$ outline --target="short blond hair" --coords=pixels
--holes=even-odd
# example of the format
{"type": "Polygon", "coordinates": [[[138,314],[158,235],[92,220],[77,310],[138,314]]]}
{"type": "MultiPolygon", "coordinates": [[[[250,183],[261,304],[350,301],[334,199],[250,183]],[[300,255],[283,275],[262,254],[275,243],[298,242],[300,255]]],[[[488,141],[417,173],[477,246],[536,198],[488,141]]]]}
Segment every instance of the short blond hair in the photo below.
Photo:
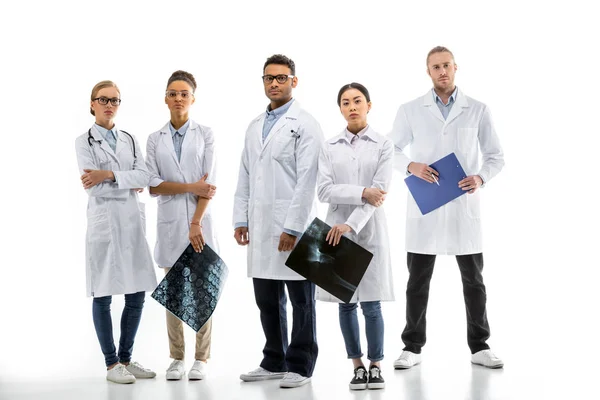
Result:
{"type": "MultiPolygon", "coordinates": [[[[113,82],[109,80],[103,80],[95,85],[92,90],[91,95],[91,101],[95,101],[94,100],[101,89],[109,87],[113,87],[118,91],[120,96],[120,91],[116,84],[113,82]]],[[[95,114],[94,110],[90,107],[90,113],[94,116],[96,115],[95,114]]]]}
{"type": "Polygon", "coordinates": [[[438,53],[446,52],[450,54],[452,56],[453,62],[454,60],[454,56],[452,52],[447,48],[443,46],[437,46],[432,49],[429,52],[426,59],[426,66],[429,67],[428,62],[431,55],[438,53]]]}

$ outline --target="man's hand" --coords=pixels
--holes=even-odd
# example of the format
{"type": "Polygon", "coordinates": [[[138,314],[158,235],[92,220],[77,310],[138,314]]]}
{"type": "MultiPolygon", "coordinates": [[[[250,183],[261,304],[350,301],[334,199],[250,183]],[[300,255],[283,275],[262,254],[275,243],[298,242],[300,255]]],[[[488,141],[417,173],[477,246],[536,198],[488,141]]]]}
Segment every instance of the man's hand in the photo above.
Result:
{"type": "Polygon", "coordinates": [[[239,227],[235,229],[234,233],[234,237],[238,244],[239,245],[244,246],[248,244],[249,242],[249,235],[248,228],[246,227],[239,227]]]}
{"type": "Polygon", "coordinates": [[[191,185],[191,192],[197,196],[204,198],[211,199],[216,193],[216,186],[210,184],[206,182],[208,175],[209,174],[205,174],[200,180],[192,184],[191,185]]]}
{"type": "Polygon", "coordinates": [[[280,239],[278,247],[278,251],[282,252],[287,251],[291,251],[293,248],[296,242],[296,236],[283,232],[280,237],[280,239]]]}
{"type": "Polygon", "coordinates": [[[88,189],[93,187],[105,180],[114,180],[114,175],[112,171],[102,170],[98,170],[84,169],[84,173],[81,177],[81,179],[84,189],[88,189]]]}
{"type": "Polygon", "coordinates": [[[426,164],[422,163],[411,162],[408,167],[408,171],[412,174],[430,183],[435,183],[434,174],[438,180],[439,174],[437,171],[426,164]]]}
{"type": "Polygon", "coordinates": [[[326,237],[326,241],[331,245],[336,246],[340,242],[342,235],[352,230],[352,228],[346,224],[335,224],[328,233],[326,237]]]}
{"type": "Polygon", "coordinates": [[[458,183],[458,186],[464,191],[468,191],[469,194],[474,194],[477,189],[483,185],[483,183],[482,178],[478,175],[473,175],[465,178],[458,183]]]}
{"type": "Polygon", "coordinates": [[[378,207],[382,205],[385,199],[387,192],[377,188],[365,188],[363,191],[362,196],[368,203],[376,207],[378,207]]]}

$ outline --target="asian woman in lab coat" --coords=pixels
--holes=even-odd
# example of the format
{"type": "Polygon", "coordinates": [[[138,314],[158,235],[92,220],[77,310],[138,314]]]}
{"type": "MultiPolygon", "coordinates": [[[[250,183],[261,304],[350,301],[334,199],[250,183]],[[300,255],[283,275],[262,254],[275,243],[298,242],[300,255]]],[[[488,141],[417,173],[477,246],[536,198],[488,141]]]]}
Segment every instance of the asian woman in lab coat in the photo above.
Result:
{"type": "Polygon", "coordinates": [[[143,205],[138,198],[138,191],[148,185],[149,177],[140,148],[134,136],[116,128],[114,120],[121,104],[120,91],[112,81],[102,81],[95,85],[91,94],[90,112],[95,118],[95,123],[89,130],[76,139],[76,153],[83,186],[88,195],[86,249],[86,263],[87,295],[93,297],[93,320],[107,368],[107,380],[117,383],[133,383],[138,378],[154,378],[156,373],[131,360],[133,347],[143,308],[145,292],[154,290],[157,283],[150,252],[145,235],[145,217],[143,205]],[[121,319],[121,333],[118,354],[114,344],[110,307],[113,295],[125,294],[125,305],[121,319]]]}
{"type": "Polygon", "coordinates": [[[329,204],[326,221],[332,228],[325,238],[330,245],[338,245],[342,234],[370,251],[374,256],[350,303],[346,304],[320,288],[317,289],[317,300],[339,302],[339,321],[348,357],[353,362],[354,374],[349,386],[353,390],[385,388],[385,382],[381,374],[380,362],[383,358],[384,326],[380,302],[394,300],[388,236],[385,214],[382,205],[392,178],[392,164],[394,149],[392,141],[375,132],[367,123],[367,115],[371,107],[369,91],[362,85],[355,82],[344,86],[339,91],[337,101],[341,112],[347,122],[347,126],[340,134],[325,142],[319,154],[317,187],[319,200],[329,204]],[[369,371],[363,365],[357,310],[359,301],[364,315],[368,350],[367,357],[370,361],[369,371]]]}
{"type": "MultiPolygon", "coordinates": [[[[214,185],[216,176],[214,135],[212,129],[199,124],[189,118],[189,111],[195,101],[196,81],[192,74],[180,70],[173,73],[168,81],[165,96],[165,102],[170,112],[170,119],[165,126],[150,135],[147,142],[147,166],[151,176],[149,185],[151,196],[158,196],[157,229],[157,239],[154,253],[155,261],[167,273],[191,242],[196,251],[201,251],[205,244],[209,245],[215,252],[219,252],[214,223],[212,219],[209,203],[216,190],[214,185]]],[[[185,344],[182,322],[167,310],[167,328],[172,362],[165,373],[168,380],[180,380],[185,374],[184,356],[185,344]]],[[[210,318],[196,335],[195,360],[188,374],[189,380],[201,380],[206,377],[207,361],[210,356],[212,320],[210,318]]]]}

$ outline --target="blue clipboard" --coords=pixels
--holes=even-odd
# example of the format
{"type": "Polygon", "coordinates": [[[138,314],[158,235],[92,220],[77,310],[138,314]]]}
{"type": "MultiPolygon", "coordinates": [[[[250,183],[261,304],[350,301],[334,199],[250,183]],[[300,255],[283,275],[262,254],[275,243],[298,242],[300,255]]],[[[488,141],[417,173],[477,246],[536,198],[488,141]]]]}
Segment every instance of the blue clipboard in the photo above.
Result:
{"type": "Polygon", "coordinates": [[[405,178],[405,182],[420,210],[423,215],[428,213],[467,193],[458,187],[458,182],[465,178],[466,175],[455,154],[452,153],[429,165],[439,173],[439,186],[434,183],[430,183],[412,175],[405,178]]]}

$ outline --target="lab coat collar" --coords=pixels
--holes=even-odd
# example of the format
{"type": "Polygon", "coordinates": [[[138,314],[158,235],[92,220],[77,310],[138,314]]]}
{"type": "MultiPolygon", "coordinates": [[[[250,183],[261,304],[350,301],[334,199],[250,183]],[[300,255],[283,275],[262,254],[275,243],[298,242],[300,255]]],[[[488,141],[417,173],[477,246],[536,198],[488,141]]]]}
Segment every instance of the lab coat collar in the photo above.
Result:
{"type": "MultiPolygon", "coordinates": [[[[104,138],[102,134],[96,125],[97,124],[94,124],[91,129],[91,133],[94,140],[101,143],[100,146],[103,150],[116,159],[116,154],[108,143],[104,138]]],[[[116,133],[115,134],[117,137],[117,145],[119,136],[116,132],[117,132],[116,125],[111,130],[116,133]]]]}
{"type": "Polygon", "coordinates": [[[423,106],[427,107],[432,114],[434,116],[446,125],[448,124],[462,113],[463,109],[469,106],[466,97],[459,88],[457,91],[455,102],[449,114],[447,119],[444,119],[442,114],[438,107],[435,103],[434,98],[430,89],[422,98],[423,100],[423,106]]]}
{"type": "MultiPolygon", "coordinates": [[[[327,142],[331,144],[335,144],[340,141],[344,141],[349,144],[350,144],[346,134],[347,130],[347,128],[345,128],[340,134],[335,136],[327,142]]],[[[378,135],[372,129],[369,124],[367,128],[361,136],[367,137],[370,140],[376,143],[379,141],[378,135]]]]}
{"type": "Polygon", "coordinates": [[[116,137],[116,144],[115,153],[118,154],[124,149],[129,148],[132,152],[133,154],[133,146],[135,146],[135,143],[133,143],[131,138],[130,138],[124,133],[119,133],[115,124],[115,126],[112,130],[114,133],[116,137]]]}
{"type": "MultiPolygon", "coordinates": [[[[466,96],[458,89],[457,95],[453,106],[445,122],[447,124],[448,124],[458,117],[462,113],[464,108],[468,108],[469,106],[466,96]]],[[[438,108],[437,106],[434,108],[438,108]]]]}
{"type": "MultiPolygon", "coordinates": [[[[282,115],[272,128],[269,134],[263,143],[262,148],[265,149],[272,139],[286,126],[288,122],[297,120],[301,110],[300,103],[295,99],[292,104],[286,113],[282,115]]],[[[260,138],[262,142],[262,124],[258,124],[260,133],[260,138]]],[[[266,113],[263,113],[262,118],[263,124],[266,113]]]]}

